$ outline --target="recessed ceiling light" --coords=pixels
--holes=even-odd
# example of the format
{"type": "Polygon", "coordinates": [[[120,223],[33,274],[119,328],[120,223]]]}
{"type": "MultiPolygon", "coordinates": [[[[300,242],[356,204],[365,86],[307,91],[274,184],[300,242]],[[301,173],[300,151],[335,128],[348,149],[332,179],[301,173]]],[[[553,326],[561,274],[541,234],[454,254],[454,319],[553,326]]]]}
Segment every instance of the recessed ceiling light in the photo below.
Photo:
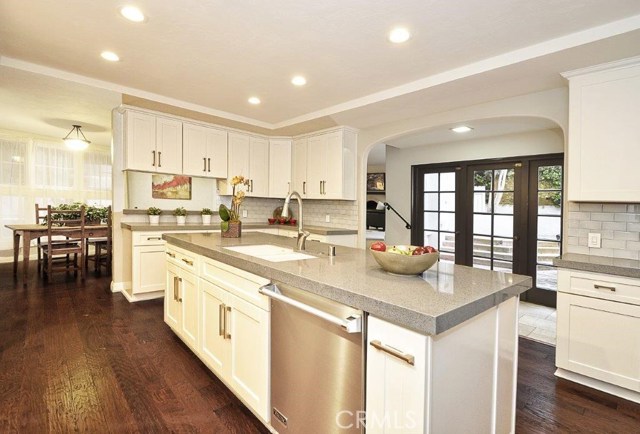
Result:
{"type": "Polygon", "coordinates": [[[457,133],[465,133],[470,131],[474,129],[468,126],[459,126],[457,127],[451,128],[450,130],[457,133]]]}
{"type": "Polygon", "coordinates": [[[261,103],[261,100],[257,97],[250,97],[248,100],[249,103],[255,105],[257,105],[261,103]]]}
{"type": "Polygon", "coordinates": [[[297,86],[302,86],[306,84],[306,78],[302,76],[298,75],[299,76],[294,76],[291,81],[291,83],[297,86]]]}
{"type": "Polygon", "coordinates": [[[106,60],[114,62],[116,62],[120,60],[119,56],[115,53],[110,51],[104,51],[101,53],[101,57],[106,60]]]}
{"type": "Polygon", "coordinates": [[[145,16],[140,9],[134,6],[125,6],[120,9],[121,15],[125,18],[133,22],[142,22],[145,20],[145,16]]]}
{"type": "Polygon", "coordinates": [[[392,30],[389,34],[389,40],[394,43],[403,43],[410,39],[411,35],[408,29],[403,27],[397,27],[392,30]]]}

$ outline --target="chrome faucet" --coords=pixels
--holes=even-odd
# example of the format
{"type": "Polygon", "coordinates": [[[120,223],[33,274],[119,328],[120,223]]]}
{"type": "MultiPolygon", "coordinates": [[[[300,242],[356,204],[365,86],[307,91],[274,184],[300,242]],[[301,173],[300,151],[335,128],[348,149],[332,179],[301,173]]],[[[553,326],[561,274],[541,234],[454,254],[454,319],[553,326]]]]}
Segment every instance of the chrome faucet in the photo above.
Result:
{"type": "Polygon", "coordinates": [[[290,200],[293,196],[297,200],[298,204],[298,226],[297,249],[300,250],[305,250],[306,239],[311,234],[303,229],[303,210],[302,199],[298,192],[293,191],[286,196],[281,216],[286,218],[289,217],[289,206],[290,200]]]}

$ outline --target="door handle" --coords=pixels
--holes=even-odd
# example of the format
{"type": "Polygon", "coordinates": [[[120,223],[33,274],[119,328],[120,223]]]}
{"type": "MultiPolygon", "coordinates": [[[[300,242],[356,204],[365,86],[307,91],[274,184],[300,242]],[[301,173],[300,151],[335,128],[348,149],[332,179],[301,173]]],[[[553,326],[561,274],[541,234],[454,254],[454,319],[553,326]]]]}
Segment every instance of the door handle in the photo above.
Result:
{"type": "Polygon", "coordinates": [[[319,184],[320,194],[323,194],[322,185],[322,181],[319,181],[319,184]]]}
{"type": "Polygon", "coordinates": [[[231,334],[228,330],[227,328],[228,324],[228,320],[230,320],[232,308],[230,306],[226,306],[225,308],[224,323],[225,321],[224,328],[224,338],[227,339],[231,339],[231,334]]]}
{"type": "Polygon", "coordinates": [[[226,307],[223,303],[219,305],[219,336],[224,336],[225,332],[224,330],[225,324],[225,311],[226,307]]]}
{"type": "Polygon", "coordinates": [[[159,150],[158,155],[158,167],[161,167],[161,153],[159,150]]]}
{"type": "Polygon", "coordinates": [[[206,157],[203,157],[203,162],[204,166],[203,167],[203,171],[205,171],[206,173],[207,168],[206,161],[206,157]]]}
{"type": "Polygon", "coordinates": [[[303,194],[306,194],[306,181],[303,181],[303,194]]]}
{"type": "Polygon", "coordinates": [[[382,343],[378,340],[371,340],[370,345],[377,349],[387,353],[391,355],[404,361],[410,365],[415,366],[415,357],[412,355],[404,353],[394,348],[389,346],[382,343]]]}
{"type": "Polygon", "coordinates": [[[612,292],[614,292],[616,291],[616,287],[611,286],[607,286],[598,284],[594,284],[594,288],[597,289],[603,289],[608,290],[612,292]]]}
{"type": "Polygon", "coordinates": [[[160,237],[147,237],[148,242],[149,241],[154,240],[162,240],[162,238],[160,237]]]}
{"type": "Polygon", "coordinates": [[[154,150],[152,151],[153,159],[152,166],[154,166],[155,168],[156,162],[156,151],[154,150]]]}
{"type": "Polygon", "coordinates": [[[210,166],[211,160],[211,158],[206,159],[208,160],[208,172],[211,172],[210,166]]]}
{"type": "MultiPolygon", "coordinates": [[[[182,288],[179,288],[178,295],[178,302],[182,303],[183,300],[181,296],[182,290],[182,288]]],[[[178,281],[180,285],[183,281],[183,279],[179,277],[178,276],[178,281]]],[[[182,286],[181,284],[180,286],[182,286]]]]}
{"type": "Polygon", "coordinates": [[[175,294],[173,295],[174,301],[178,301],[178,277],[176,276],[174,276],[173,293],[175,294]]]}
{"type": "Polygon", "coordinates": [[[251,178],[250,183],[250,192],[253,192],[253,181],[251,178]]]}

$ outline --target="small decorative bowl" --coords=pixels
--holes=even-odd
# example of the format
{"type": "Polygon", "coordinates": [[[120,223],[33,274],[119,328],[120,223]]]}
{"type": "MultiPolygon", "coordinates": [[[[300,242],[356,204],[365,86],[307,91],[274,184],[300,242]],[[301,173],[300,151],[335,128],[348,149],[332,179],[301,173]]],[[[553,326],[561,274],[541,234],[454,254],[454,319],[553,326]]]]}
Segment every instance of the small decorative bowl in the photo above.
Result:
{"type": "Polygon", "coordinates": [[[287,218],[283,217],[279,217],[278,220],[279,224],[286,224],[287,220],[287,218]]]}
{"type": "Polygon", "coordinates": [[[290,225],[295,225],[297,224],[297,220],[295,219],[290,219],[289,222],[290,225]]]}
{"type": "Polygon", "coordinates": [[[276,219],[274,218],[268,218],[268,221],[270,225],[272,225],[276,223],[276,219]]]}
{"type": "MultiPolygon", "coordinates": [[[[369,249],[377,263],[388,273],[400,275],[417,275],[422,273],[433,266],[439,260],[439,252],[422,254],[424,255],[414,255],[416,256],[385,252],[369,249]]],[[[396,246],[399,247],[411,247],[409,246],[396,246]]]]}

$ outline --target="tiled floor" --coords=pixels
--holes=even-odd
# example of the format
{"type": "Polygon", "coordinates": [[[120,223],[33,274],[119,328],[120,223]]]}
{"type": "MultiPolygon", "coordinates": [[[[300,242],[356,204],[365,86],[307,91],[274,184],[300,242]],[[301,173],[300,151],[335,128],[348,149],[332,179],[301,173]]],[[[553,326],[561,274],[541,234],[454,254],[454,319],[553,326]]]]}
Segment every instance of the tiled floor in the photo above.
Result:
{"type": "Polygon", "coordinates": [[[519,335],[531,339],[544,343],[555,346],[556,342],[556,309],[529,303],[521,301],[519,312],[519,335]]]}

